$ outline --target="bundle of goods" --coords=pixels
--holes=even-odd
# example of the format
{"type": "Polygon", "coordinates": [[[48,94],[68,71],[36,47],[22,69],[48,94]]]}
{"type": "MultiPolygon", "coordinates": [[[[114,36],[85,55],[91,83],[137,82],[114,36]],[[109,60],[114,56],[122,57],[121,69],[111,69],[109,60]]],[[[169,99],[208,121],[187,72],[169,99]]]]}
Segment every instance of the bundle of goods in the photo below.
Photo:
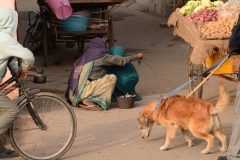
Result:
{"type": "Polygon", "coordinates": [[[91,30],[98,30],[105,31],[106,30],[106,26],[108,26],[104,23],[95,22],[91,22],[90,29],[91,30]]]}

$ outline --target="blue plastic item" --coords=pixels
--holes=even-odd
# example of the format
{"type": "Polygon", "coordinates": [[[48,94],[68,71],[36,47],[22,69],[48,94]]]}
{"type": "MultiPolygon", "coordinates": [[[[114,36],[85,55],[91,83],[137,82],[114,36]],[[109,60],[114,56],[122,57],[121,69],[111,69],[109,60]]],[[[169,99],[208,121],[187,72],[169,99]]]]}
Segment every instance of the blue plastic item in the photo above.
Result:
{"type": "Polygon", "coordinates": [[[66,31],[83,31],[87,30],[88,23],[89,17],[89,16],[78,15],[74,15],[73,17],[73,15],[68,18],[64,20],[60,20],[59,30],[66,31]]]}

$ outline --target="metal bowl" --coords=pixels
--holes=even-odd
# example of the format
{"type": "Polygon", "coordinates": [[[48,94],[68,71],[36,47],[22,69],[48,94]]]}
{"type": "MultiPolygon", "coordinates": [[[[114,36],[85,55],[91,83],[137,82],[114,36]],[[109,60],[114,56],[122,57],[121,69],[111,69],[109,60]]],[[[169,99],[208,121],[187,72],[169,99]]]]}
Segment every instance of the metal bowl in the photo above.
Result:
{"type": "Polygon", "coordinates": [[[34,78],[34,83],[46,83],[46,76],[41,74],[37,75],[35,75],[34,78]]]}
{"type": "Polygon", "coordinates": [[[123,109],[128,109],[133,108],[135,100],[135,97],[124,97],[118,96],[116,97],[118,108],[123,109]]]}

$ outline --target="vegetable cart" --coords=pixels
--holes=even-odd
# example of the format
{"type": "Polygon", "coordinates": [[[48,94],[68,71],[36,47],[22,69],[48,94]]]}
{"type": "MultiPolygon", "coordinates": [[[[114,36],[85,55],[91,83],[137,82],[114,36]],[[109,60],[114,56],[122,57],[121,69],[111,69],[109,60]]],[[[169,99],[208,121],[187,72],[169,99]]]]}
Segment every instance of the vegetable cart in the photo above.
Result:
{"type": "MultiPolygon", "coordinates": [[[[42,38],[44,57],[44,66],[47,66],[48,58],[48,45],[50,44],[54,45],[61,42],[66,43],[66,47],[72,48],[76,44],[80,52],[82,52],[84,48],[84,43],[89,42],[92,38],[97,37],[102,37],[106,38],[110,49],[114,44],[114,38],[112,18],[110,12],[114,9],[120,4],[127,0],[68,0],[74,12],[89,11],[90,15],[88,18],[88,21],[86,25],[79,24],[79,26],[74,26],[80,29],[67,29],[63,27],[64,20],[59,20],[51,9],[46,3],[45,0],[38,0],[38,4],[40,8],[40,12],[44,12],[47,10],[51,14],[43,14],[43,38],[42,38]],[[82,26],[86,29],[81,29],[82,26]]],[[[70,26],[67,26],[68,28],[73,27],[70,23],[70,26]]]]}
{"type": "MultiPolygon", "coordinates": [[[[196,24],[190,21],[179,12],[179,8],[171,14],[168,20],[168,26],[174,26],[174,30],[173,34],[178,36],[184,39],[190,46],[189,52],[188,69],[188,77],[190,81],[194,78],[197,77],[193,82],[189,83],[189,91],[191,92],[197,87],[199,87],[193,94],[194,97],[202,98],[203,90],[203,86],[198,86],[203,80],[208,75],[206,74],[202,76],[196,77],[201,74],[205,69],[210,67],[225,56],[229,54],[229,47],[228,49],[230,35],[226,36],[219,36],[207,37],[200,33],[198,29],[196,24]]],[[[235,82],[237,82],[238,67],[240,63],[240,58],[238,55],[234,55],[221,65],[213,74],[213,75],[235,82]]]]}

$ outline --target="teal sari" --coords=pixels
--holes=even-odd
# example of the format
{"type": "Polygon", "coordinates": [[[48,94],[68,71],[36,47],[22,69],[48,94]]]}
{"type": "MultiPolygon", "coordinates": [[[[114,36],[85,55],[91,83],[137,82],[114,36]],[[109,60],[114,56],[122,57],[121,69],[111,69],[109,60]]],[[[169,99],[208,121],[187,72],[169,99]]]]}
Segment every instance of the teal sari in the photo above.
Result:
{"type": "MultiPolygon", "coordinates": [[[[129,63],[124,66],[112,66],[106,67],[106,74],[112,74],[116,75],[117,79],[117,80],[112,96],[112,101],[116,101],[116,96],[128,94],[132,94],[136,95],[136,96],[135,100],[137,101],[143,99],[136,93],[135,88],[139,80],[139,76],[135,68],[132,63],[129,63]]],[[[125,49],[119,46],[115,46],[110,49],[110,54],[124,57],[125,55],[125,49]]]]}

